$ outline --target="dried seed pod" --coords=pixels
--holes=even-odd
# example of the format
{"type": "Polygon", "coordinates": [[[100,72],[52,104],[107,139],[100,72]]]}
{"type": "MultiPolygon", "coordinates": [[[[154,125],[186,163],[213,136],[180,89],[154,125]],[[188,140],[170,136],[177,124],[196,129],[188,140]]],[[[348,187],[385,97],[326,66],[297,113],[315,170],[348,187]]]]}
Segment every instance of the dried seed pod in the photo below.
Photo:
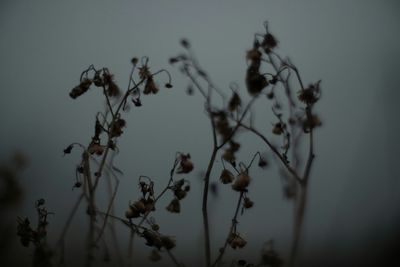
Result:
{"type": "Polygon", "coordinates": [[[233,184],[232,183],[232,188],[236,191],[245,191],[249,184],[250,184],[250,180],[251,180],[249,175],[245,172],[241,172],[237,177],[233,184]]]}
{"type": "Polygon", "coordinates": [[[176,198],[174,198],[166,208],[169,212],[174,213],[180,213],[180,203],[178,199],[176,198]]]}
{"type": "Polygon", "coordinates": [[[266,168],[268,166],[268,162],[262,157],[260,157],[258,162],[258,166],[261,168],[266,168]]]}
{"type": "Polygon", "coordinates": [[[235,177],[234,176],[229,170],[225,169],[223,170],[222,171],[220,177],[220,181],[224,184],[226,184],[231,183],[234,179],[235,177]]]}

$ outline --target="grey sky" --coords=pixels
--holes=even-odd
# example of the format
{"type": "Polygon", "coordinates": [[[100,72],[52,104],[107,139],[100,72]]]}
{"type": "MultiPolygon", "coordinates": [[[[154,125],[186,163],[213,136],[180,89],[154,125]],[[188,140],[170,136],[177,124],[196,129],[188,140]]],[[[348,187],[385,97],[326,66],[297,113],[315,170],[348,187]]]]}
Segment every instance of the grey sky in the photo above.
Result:
{"type": "MultiPolygon", "coordinates": [[[[79,159],[79,152],[62,158],[62,149],[71,142],[87,143],[92,134],[95,113],[103,107],[102,95],[94,90],[74,101],[68,97],[69,90],[77,84],[81,71],[91,64],[109,68],[122,88],[126,88],[131,56],[149,56],[152,70],[166,68],[172,73],[174,88],[162,90],[158,95],[143,98],[143,108],[131,110],[126,116],[128,126],[120,143],[120,153],[116,158],[116,165],[124,171],[117,199],[117,212],[123,213],[129,201],[138,198],[136,182],[139,175],[149,175],[164,186],[176,151],[191,152],[197,171],[204,170],[211,151],[210,129],[199,93],[191,97],[184,94],[188,81],[172,66],[168,65],[168,59],[181,51],[179,40],[184,37],[190,41],[200,62],[218,86],[228,92],[230,82],[238,82],[244,96],[245,51],[251,47],[254,32],[263,32],[263,22],[268,19],[271,31],[279,40],[279,52],[290,57],[300,70],[306,83],[322,80],[323,97],[317,109],[325,125],[316,134],[316,161],[313,169],[303,251],[306,257],[334,246],[343,258],[349,249],[361,254],[367,250],[363,247],[356,251],[355,246],[369,241],[371,232],[383,233],[372,241],[379,244],[399,221],[399,196],[398,139],[399,123],[397,106],[399,77],[397,73],[400,42],[398,35],[400,5],[395,1],[128,1],[75,1],[1,1],[0,6],[0,78],[1,82],[0,119],[2,125],[0,133],[2,160],[14,150],[25,152],[30,160],[30,167],[25,171],[21,181],[26,191],[25,202],[19,213],[33,216],[33,201],[41,196],[47,199],[49,208],[58,214],[52,219],[55,240],[78,193],[70,190],[74,181],[74,168],[79,159]]],[[[288,252],[291,229],[292,204],[283,200],[277,170],[271,169],[265,172],[256,172],[252,192],[256,207],[241,218],[241,228],[250,242],[248,248],[236,255],[256,256],[263,242],[271,238],[275,239],[279,250],[284,254],[288,252]]],[[[204,253],[201,249],[202,225],[200,207],[200,184],[196,175],[191,175],[193,191],[184,202],[182,215],[176,217],[162,210],[169,198],[162,202],[155,216],[165,231],[177,237],[176,255],[184,254],[187,260],[204,253]]],[[[222,243],[234,209],[234,193],[223,188],[211,211],[214,251],[222,243]]],[[[253,137],[243,136],[249,145],[241,154],[246,161],[254,151],[265,150],[263,144],[253,137]]],[[[73,229],[86,226],[84,218],[78,218],[73,229]]],[[[150,251],[138,239],[137,250],[150,251]]],[[[213,178],[219,174],[218,164],[213,178]]],[[[159,84],[165,82],[160,75],[159,84]]]]}

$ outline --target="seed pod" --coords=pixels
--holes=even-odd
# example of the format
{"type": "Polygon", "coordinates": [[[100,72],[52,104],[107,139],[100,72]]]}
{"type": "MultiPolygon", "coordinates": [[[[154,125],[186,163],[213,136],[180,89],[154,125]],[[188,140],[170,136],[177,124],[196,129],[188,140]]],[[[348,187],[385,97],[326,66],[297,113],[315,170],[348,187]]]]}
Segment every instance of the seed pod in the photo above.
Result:
{"type": "Polygon", "coordinates": [[[228,242],[229,242],[229,244],[233,249],[242,248],[247,244],[247,240],[246,242],[239,234],[231,234],[231,235],[228,242]]]}
{"type": "Polygon", "coordinates": [[[239,174],[236,179],[232,185],[232,188],[236,191],[245,191],[248,186],[250,182],[250,178],[248,174],[245,172],[243,172],[239,174]]]}
{"type": "Polygon", "coordinates": [[[232,182],[234,180],[234,176],[229,170],[225,169],[224,169],[221,174],[220,176],[220,180],[223,184],[227,184],[232,182]]]}
{"type": "Polygon", "coordinates": [[[104,150],[103,145],[102,147],[99,143],[93,142],[89,145],[88,150],[88,152],[91,154],[95,154],[99,156],[103,154],[104,150]]]}

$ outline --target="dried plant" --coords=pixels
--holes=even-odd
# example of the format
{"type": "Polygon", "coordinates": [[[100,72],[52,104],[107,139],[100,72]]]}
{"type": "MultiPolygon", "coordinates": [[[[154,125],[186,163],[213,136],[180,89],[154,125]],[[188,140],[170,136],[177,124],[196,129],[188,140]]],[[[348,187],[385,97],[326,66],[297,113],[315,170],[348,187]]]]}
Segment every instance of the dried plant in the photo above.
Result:
{"type": "MultiPolygon", "coordinates": [[[[286,261],[276,251],[271,237],[264,237],[268,241],[262,249],[261,260],[257,265],[278,266],[295,264],[305,213],[308,186],[314,158],[314,130],[322,123],[313,110],[321,95],[320,81],[305,86],[297,68],[288,58],[281,57],[276,50],[278,42],[265,23],[265,33],[255,35],[251,47],[246,54],[247,68],[244,79],[249,99],[246,104],[238,84],[232,84],[230,96],[216,86],[209,75],[200,65],[188,40],[182,40],[183,53],[171,58],[170,63],[178,67],[191,83],[187,92],[192,95],[195,89],[200,93],[211,128],[212,149],[203,179],[202,208],[204,234],[205,266],[212,267],[223,265],[226,250],[230,248],[234,250],[244,248],[250,240],[245,239],[238,224],[240,217],[255,204],[249,191],[249,186],[255,178],[251,171],[255,168],[266,169],[270,163],[262,152],[256,150],[243,161],[239,149],[247,144],[240,144],[239,132],[251,134],[265,142],[265,149],[276,157],[283,183],[283,193],[294,205],[293,238],[290,256],[286,261]],[[214,258],[211,249],[208,209],[209,205],[209,194],[213,189],[212,173],[218,168],[220,184],[230,187],[237,195],[237,200],[225,240],[221,240],[221,245],[214,258]],[[265,101],[265,105],[271,106],[271,113],[276,120],[265,134],[255,125],[252,107],[257,102],[265,101]],[[308,140],[306,153],[301,145],[303,139],[308,140]],[[282,141],[281,147],[274,145],[272,140],[282,141]],[[219,166],[217,159],[221,159],[219,166]]],[[[71,90],[69,96],[76,100],[90,90],[100,90],[105,99],[105,111],[96,113],[93,127],[94,132],[87,145],[76,142],[66,147],[63,153],[70,154],[75,147],[80,149],[81,159],[76,168],[76,177],[72,187],[81,192],[70,213],[55,250],[62,264],[64,260],[64,243],[70,226],[79,206],[85,201],[87,207],[86,212],[89,222],[85,266],[96,265],[96,248],[102,245],[108,248],[103,239],[106,227],[110,226],[112,239],[116,247],[118,243],[114,222],[120,222],[129,232],[128,265],[132,265],[134,240],[136,236],[152,249],[149,259],[158,262],[165,253],[176,266],[184,266],[172,252],[177,243],[173,233],[162,233],[160,224],[155,219],[160,199],[169,195],[170,203],[164,208],[171,213],[180,214],[183,202],[191,190],[190,179],[185,176],[190,175],[195,166],[189,153],[177,152],[170,170],[168,182],[160,192],[155,191],[155,179],[142,174],[138,179],[139,197],[133,197],[124,214],[115,214],[114,207],[121,171],[113,165],[114,156],[119,151],[118,140],[124,133],[127,124],[122,113],[132,103],[135,108],[142,106],[142,95],[153,95],[160,91],[158,74],[167,74],[166,88],[172,88],[170,73],[163,69],[154,73],[150,70],[148,57],[133,60],[127,88],[123,93],[108,68],[98,69],[91,65],[81,73],[78,85],[71,90]],[[109,189],[109,199],[106,207],[101,209],[97,199],[98,185],[105,182],[109,189]]],[[[36,204],[40,219],[37,230],[32,230],[28,219],[18,221],[18,233],[24,245],[31,242],[38,246],[44,244],[42,232],[47,226],[47,212],[41,199],[36,204]]],[[[232,261],[232,266],[256,266],[243,259],[232,261]]],[[[119,266],[123,265],[123,257],[119,256],[119,266]]]]}

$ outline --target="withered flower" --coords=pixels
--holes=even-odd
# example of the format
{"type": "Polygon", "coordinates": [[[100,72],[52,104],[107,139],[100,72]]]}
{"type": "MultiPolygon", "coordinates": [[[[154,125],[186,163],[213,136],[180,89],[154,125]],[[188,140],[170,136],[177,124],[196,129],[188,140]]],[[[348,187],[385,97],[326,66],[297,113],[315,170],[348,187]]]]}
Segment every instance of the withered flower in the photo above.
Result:
{"type": "Polygon", "coordinates": [[[233,181],[235,177],[234,176],[229,170],[225,169],[224,168],[220,176],[220,180],[223,184],[227,184],[232,182],[233,181]]]}
{"type": "Polygon", "coordinates": [[[159,89],[153,79],[152,76],[149,76],[146,81],[145,87],[143,91],[143,92],[145,95],[152,94],[156,94],[159,90],[159,89]]]}
{"type": "Polygon", "coordinates": [[[267,33],[264,37],[264,38],[261,44],[262,47],[266,53],[270,53],[272,49],[276,47],[277,45],[277,41],[273,35],[269,33],[267,33]]]}
{"type": "Polygon", "coordinates": [[[88,152],[91,154],[95,154],[99,156],[103,154],[104,150],[103,146],[98,143],[99,142],[92,141],[89,146],[88,148],[88,152]]]}
{"type": "Polygon", "coordinates": [[[126,209],[125,216],[128,219],[136,218],[140,216],[140,212],[139,211],[135,209],[130,206],[128,209],[127,211],[126,209]]]}
{"type": "Polygon", "coordinates": [[[302,123],[303,125],[303,131],[306,133],[310,132],[311,129],[318,127],[322,125],[322,123],[318,116],[316,115],[311,115],[311,117],[309,118],[304,119],[302,123]]]}
{"type": "Polygon", "coordinates": [[[261,53],[257,48],[253,48],[253,49],[247,51],[246,55],[246,59],[253,61],[260,61],[261,59],[262,54],[261,53]]]}
{"type": "Polygon", "coordinates": [[[243,207],[247,209],[251,208],[252,206],[253,208],[254,203],[251,199],[250,201],[250,198],[246,197],[244,199],[243,207]]]}
{"type": "Polygon", "coordinates": [[[158,234],[149,230],[144,230],[142,234],[142,238],[143,236],[146,240],[146,245],[151,247],[153,246],[159,249],[163,246],[161,239],[158,234]]]}
{"type": "Polygon", "coordinates": [[[236,191],[245,191],[249,184],[250,184],[250,180],[251,180],[249,175],[244,171],[242,171],[236,178],[236,179],[232,185],[232,189],[233,189],[236,191]]]}
{"type": "Polygon", "coordinates": [[[166,208],[169,212],[174,213],[180,213],[180,203],[178,199],[176,198],[174,198],[166,208]]]}
{"type": "Polygon", "coordinates": [[[246,72],[246,78],[245,80],[247,89],[250,94],[250,95],[254,96],[259,94],[267,85],[268,87],[268,82],[266,78],[262,75],[259,72],[258,67],[260,66],[256,66],[252,65],[250,65],[246,72]]]}
{"type": "Polygon", "coordinates": [[[125,127],[126,123],[124,119],[119,118],[114,121],[111,127],[110,133],[111,137],[116,137],[120,136],[123,132],[122,128],[125,127]]]}
{"type": "Polygon", "coordinates": [[[177,171],[177,173],[188,173],[192,171],[194,167],[194,166],[190,158],[190,154],[181,154],[180,157],[180,165],[177,171]]]}
{"type": "Polygon", "coordinates": [[[80,84],[72,89],[69,95],[70,95],[71,98],[75,99],[83,94],[89,89],[91,84],[92,84],[92,80],[86,78],[82,80],[80,84]]]}
{"type": "Polygon", "coordinates": [[[120,95],[121,93],[119,88],[115,82],[114,81],[110,81],[108,84],[107,92],[108,96],[112,97],[116,97],[120,95]]]}
{"type": "Polygon", "coordinates": [[[240,235],[236,233],[232,233],[229,238],[228,242],[229,244],[233,249],[242,248],[247,244],[247,240],[246,242],[240,235]]]}
{"type": "Polygon", "coordinates": [[[315,83],[317,84],[310,84],[309,87],[305,88],[304,90],[300,90],[298,93],[298,99],[302,102],[308,105],[311,105],[318,101],[320,96],[320,91],[319,82],[315,83]]]}
{"type": "Polygon", "coordinates": [[[146,66],[148,65],[145,65],[143,66],[137,69],[139,69],[139,75],[140,79],[149,79],[147,78],[151,77],[151,73],[148,67],[146,66]]]}

